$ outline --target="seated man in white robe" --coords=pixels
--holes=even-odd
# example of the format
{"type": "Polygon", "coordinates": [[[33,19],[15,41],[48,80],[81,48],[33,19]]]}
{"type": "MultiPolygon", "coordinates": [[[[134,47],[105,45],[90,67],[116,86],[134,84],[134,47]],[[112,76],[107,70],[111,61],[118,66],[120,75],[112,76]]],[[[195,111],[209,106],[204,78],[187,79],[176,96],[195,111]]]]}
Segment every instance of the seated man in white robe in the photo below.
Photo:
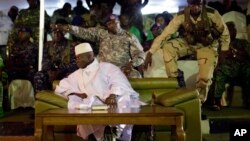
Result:
{"type": "MultiPolygon", "coordinates": [[[[76,62],[79,69],[71,74],[66,78],[62,79],[57,87],[56,86],[55,93],[68,98],[68,109],[77,109],[86,108],[86,103],[92,99],[97,97],[106,104],[112,108],[119,107],[117,108],[132,107],[138,107],[140,106],[138,93],[134,91],[126,77],[120,69],[116,66],[110,63],[102,62],[98,62],[94,55],[93,51],[89,43],[81,43],[75,47],[76,62]]],[[[90,134],[93,138],[93,134],[97,141],[103,141],[104,137],[104,129],[106,125],[77,125],[77,135],[87,140],[90,134]]],[[[121,139],[125,141],[129,141],[131,137],[131,132],[127,135],[128,131],[123,130],[122,137],[126,132],[127,139],[121,139]]],[[[130,127],[129,131],[132,131],[130,127]]]]}

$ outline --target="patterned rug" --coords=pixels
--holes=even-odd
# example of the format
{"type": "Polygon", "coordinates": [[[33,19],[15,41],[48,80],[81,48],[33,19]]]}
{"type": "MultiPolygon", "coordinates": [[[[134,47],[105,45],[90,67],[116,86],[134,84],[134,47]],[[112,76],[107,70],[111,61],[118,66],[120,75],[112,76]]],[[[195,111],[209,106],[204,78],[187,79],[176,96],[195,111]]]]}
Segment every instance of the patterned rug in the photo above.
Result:
{"type": "MultiPolygon", "coordinates": [[[[32,108],[17,108],[19,109],[12,110],[5,113],[4,117],[1,117],[0,120],[0,136],[33,136],[34,134],[34,109],[32,108]]],[[[0,141],[2,141],[1,138],[0,141]]]]}

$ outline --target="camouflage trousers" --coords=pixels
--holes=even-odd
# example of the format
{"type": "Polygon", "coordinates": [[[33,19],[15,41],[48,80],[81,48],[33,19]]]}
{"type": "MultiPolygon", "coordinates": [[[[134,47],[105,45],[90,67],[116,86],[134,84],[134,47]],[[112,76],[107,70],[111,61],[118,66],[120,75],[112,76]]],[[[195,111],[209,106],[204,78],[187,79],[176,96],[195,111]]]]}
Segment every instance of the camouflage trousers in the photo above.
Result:
{"type": "Polygon", "coordinates": [[[206,101],[209,87],[211,85],[212,81],[213,72],[217,62],[217,56],[218,58],[217,52],[215,49],[218,45],[215,43],[209,46],[204,47],[202,44],[192,45],[188,45],[186,41],[182,38],[177,38],[168,41],[164,43],[163,48],[163,53],[165,66],[167,75],[170,77],[177,77],[178,73],[178,71],[177,60],[181,57],[186,57],[184,56],[195,54],[198,62],[198,66],[199,70],[196,81],[196,87],[200,95],[200,99],[202,103],[206,101]]]}
{"type": "Polygon", "coordinates": [[[76,69],[73,67],[69,70],[71,71],[66,72],[62,71],[62,72],[55,75],[53,79],[54,80],[50,80],[49,75],[49,71],[52,71],[50,70],[46,71],[44,70],[38,71],[34,76],[34,86],[35,92],[45,90],[52,90],[53,88],[53,81],[56,80],[60,80],[67,76],[69,76],[67,75],[71,73],[76,69]]]}
{"type": "Polygon", "coordinates": [[[39,71],[35,74],[34,79],[34,88],[35,92],[43,90],[51,90],[52,88],[52,82],[50,82],[49,77],[49,75],[47,71],[39,71]]]}
{"type": "Polygon", "coordinates": [[[233,83],[241,86],[243,95],[246,99],[249,104],[250,102],[250,93],[249,95],[250,89],[250,63],[245,62],[241,62],[234,60],[226,60],[223,64],[219,64],[216,68],[215,72],[214,73],[213,83],[210,88],[209,93],[211,100],[216,99],[221,99],[222,95],[226,88],[225,87],[226,84],[229,83],[233,83]]]}

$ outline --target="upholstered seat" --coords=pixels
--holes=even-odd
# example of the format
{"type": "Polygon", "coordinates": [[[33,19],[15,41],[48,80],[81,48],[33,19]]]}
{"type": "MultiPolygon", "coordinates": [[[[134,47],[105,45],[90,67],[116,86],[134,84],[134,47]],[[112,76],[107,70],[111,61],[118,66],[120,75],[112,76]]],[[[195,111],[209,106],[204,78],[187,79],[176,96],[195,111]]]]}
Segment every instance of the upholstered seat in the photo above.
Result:
{"type": "MultiPolygon", "coordinates": [[[[201,113],[200,107],[201,108],[200,102],[197,91],[194,89],[182,89],[178,88],[178,81],[174,78],[148,78],[138,79],[134,78],[129,80],[132,86],[140,95],[140,99],[146,103],[150,103],[153,92],[156,96],[155,102],[160,106],[175,107],[182,110],[184,114],[184,129],[186,133],[186,141],[201,141],[201,121],[200,117],[201,113]]],[[[35,104],[36,108],[36,114],[47,110],[58,108],[67,108],[67,100],[60,96],[55,95],[53,91],[43,91],[36,94],[36,100],[35,104]]],[[[70,133],[75,136],[76,132],[75,128],[71,126],[60,126],[54,128],[55,135],[55,139],[61,141],[67,139],[58,137],[60,136],[65,136],[69,137],[70,133]]],[[[170,140],[170,127],[156,126],[156,136],[157,140],[167,141],[170,140]]],[[[145,137],[141,136],[140,140],[144,141],[145,137]]],[[[59,82],[55,82],[54,86],[59,82]]]]}

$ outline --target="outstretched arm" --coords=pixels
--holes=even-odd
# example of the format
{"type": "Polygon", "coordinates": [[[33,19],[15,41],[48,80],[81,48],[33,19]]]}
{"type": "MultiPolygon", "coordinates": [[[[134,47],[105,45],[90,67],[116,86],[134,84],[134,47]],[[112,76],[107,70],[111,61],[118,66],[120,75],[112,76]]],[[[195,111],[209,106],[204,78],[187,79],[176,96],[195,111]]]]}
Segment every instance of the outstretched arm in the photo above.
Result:
{"type": "Polygon", "coordinates": [[[135,67],[141,66],[144,62],[145,56],[145,52],[144,54],[143,48],[137,38],[133,35],[132,35],[130,43],[130,56],[132,61],[132,65],[135,67]]]}
{"type": "Polygon", "coordinates": [[[59,30],[64,32],[68,32],[82,39],[87,40],[94,42],[98,41],[101,36],[103,36],[100,34],[104,31],[100,28],[94,28],[96,27],[90,28],[85,28],[77,26],[69,25],[55,24],[51,24],[50,27],[54,30],[59,30]]]}

